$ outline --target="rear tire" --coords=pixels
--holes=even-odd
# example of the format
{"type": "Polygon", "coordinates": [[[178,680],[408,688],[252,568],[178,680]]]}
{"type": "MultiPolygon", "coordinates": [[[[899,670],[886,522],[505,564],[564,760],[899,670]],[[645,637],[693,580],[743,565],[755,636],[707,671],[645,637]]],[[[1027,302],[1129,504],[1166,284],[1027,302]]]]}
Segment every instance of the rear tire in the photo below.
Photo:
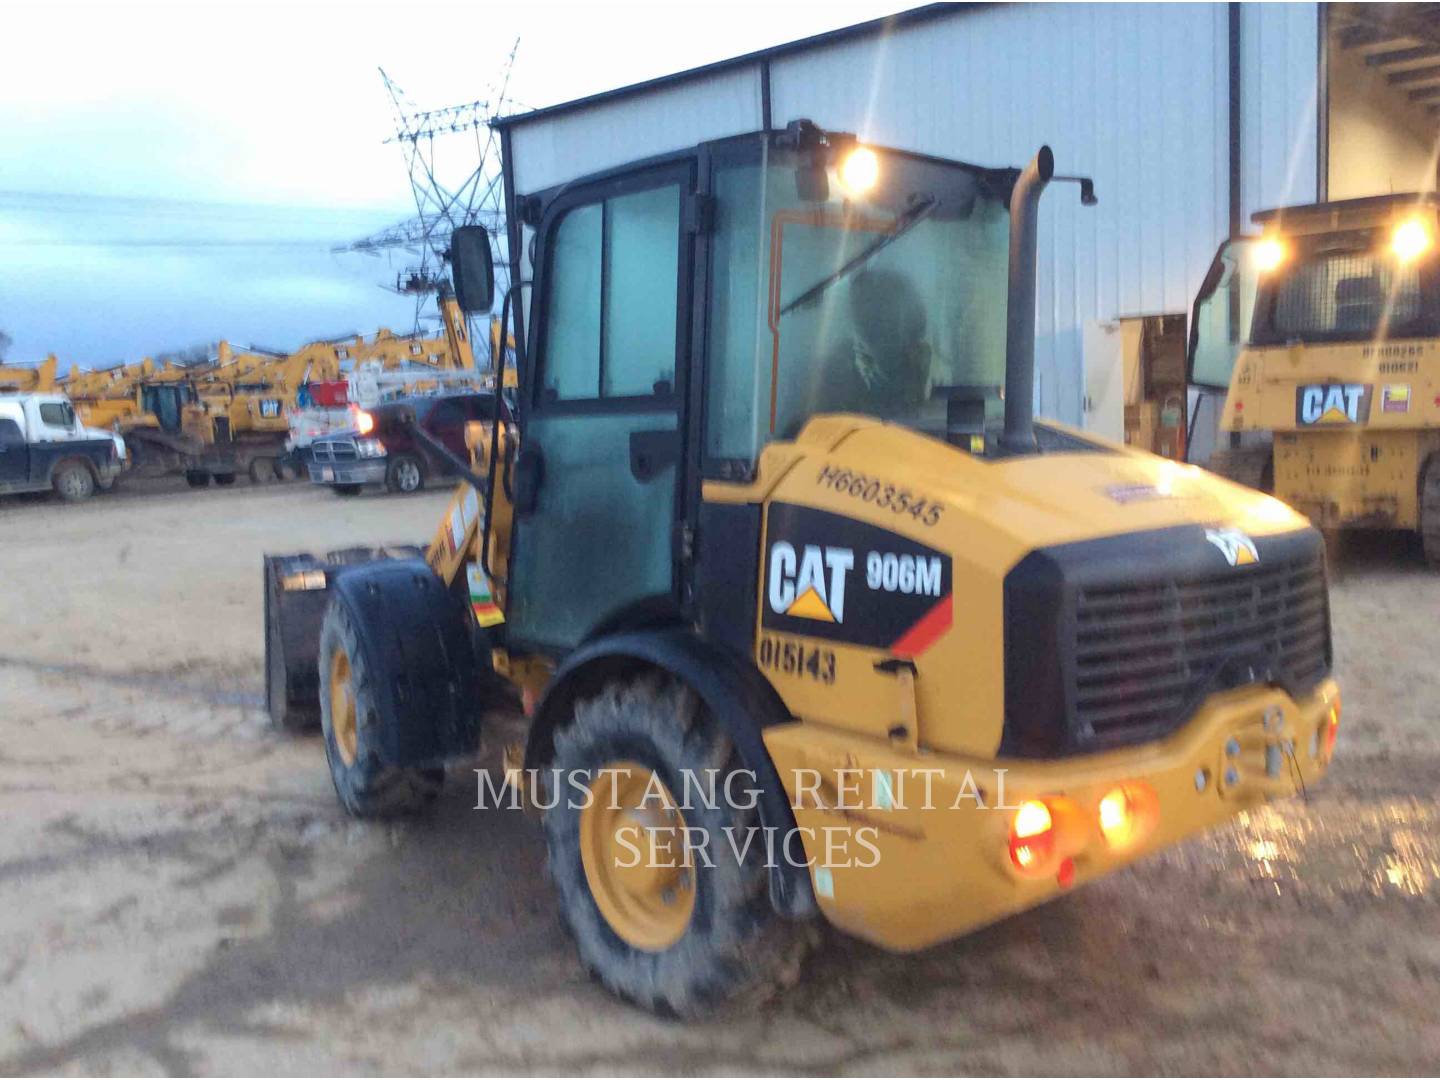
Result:
{"type": "Polygon", "coordinates": [[[187,484],[193,488],[202,488],[207,486],[210,482],[211,476],[208,472],[201,470],[187,470],[185,475],[187,484]]]}
{"type": "Polygon", "coordinates": [[[1419,520],[1423,552],[1432,568],[1440,569],[1440,453],[1430,456],[1422,475],[1419,494],[1419,520]]]}
{"type": "Polygon", "coordinates": [[[321,632],[319,658],[321,720],[326,756],[335,789],[342,805],[351,815],[362,818],[384,818],[416,813],[428,807],[440,793],[444,778],[444,768],[399,767],[385,763],[380,757],[380,732],[399,721],[386,713],[383,698],[374,691],[357,631],[347,607],[336,599],[331,601],[321,632]]]}
{"type": "MultiPolygon", "coordinates": [[[[748,830],[760,825],[758,810],[731,807],[718,778],[715,806],[693,798],[678,811],[687,830],[703,829],[710,860],[694,855],[684,885],[667,881],[658,897],[616,904],[617,889],[629,888],[620,874],[616,885],[604,879],[606,862],[595,851],[595,832],[585,820],[596,808],[584,809],[569,779],[631,762],[654,774],[677,800],[686,799],[685,776],[689,771],[700,784],[743,768],[732,743],[686,686],[649,676],[610,683],[598,696],[578,703],[572,723],[557,733],[554,767],[564,792],[545,816],[550,872],[557,889],[562,917],[576,943],[582,964],[613,993],[662,1015],[696,1015],[737,996],[763,1000],[777,984],[794,980],[810,940],[802,928],[779,918],[770,903],[764,837],[759,834],[745,847],[748,830]],[[689,904],[677,928],[668,905],[689,904]],[[725,830],[738,839],[733,848],[725,830]]],[[[597,808],[611,797],[609,781],[599,780],[594,789],[597,808]]]]}
{"type": "Polygon", "coordinates": [[[356,484],[336,484],[331,486],[333,491],[337,496],[348,497],[358,495],[362,489],[362,485],[356,484]]]}
{"type": "Polygon", "coordinates": [[[52,478],[52,485],[55,492],[63,501],[70,502],[82,501],[92,496],[96,488],[95,478],[87,466],[80,462],[72,461],[62,463],[56,468],[52,478]]]}
{"type": "Polygon", "coordinates": [[[393,493],[408,494],[420,491],[424,485],[423,473],[419,460],[411,454],[399,454],[391,460],[387,469],[386,486],[393,493]]]}

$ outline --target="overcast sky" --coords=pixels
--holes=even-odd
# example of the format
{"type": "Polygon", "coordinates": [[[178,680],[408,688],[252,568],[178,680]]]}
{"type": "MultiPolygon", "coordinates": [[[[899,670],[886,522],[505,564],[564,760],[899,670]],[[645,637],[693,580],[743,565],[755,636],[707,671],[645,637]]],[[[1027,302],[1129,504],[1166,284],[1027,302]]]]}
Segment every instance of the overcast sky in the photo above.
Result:
{"type": "Polygon", "coordinates": [[[900,10],[904,3],[467,3],[195,2],[171,5],[0,2],[0,327],[14,337],[10,362],[34,361],[53,351],[65,362],[93,366],[220,338],[278,348],[385,325],[400,331],[413,327],[414,303],[382,289],[410,259],[331,253],[330,248],[403,219],[413,209],[402,155],[385,141],[394,119],[377,70],[381,66],[418,107],[433,108],[482,98],[519,37],[510,95],[530,107],[559,102],[900,10]]]}

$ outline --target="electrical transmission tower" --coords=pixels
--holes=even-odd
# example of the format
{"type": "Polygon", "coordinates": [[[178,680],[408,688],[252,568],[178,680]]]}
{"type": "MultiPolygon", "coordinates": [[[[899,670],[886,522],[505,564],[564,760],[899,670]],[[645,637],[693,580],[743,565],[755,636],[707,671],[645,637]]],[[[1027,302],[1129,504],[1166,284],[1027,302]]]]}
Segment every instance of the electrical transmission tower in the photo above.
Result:
{"type": "Polygon", "coordinates": [[[448,278],[444,260],[453,230],[461,225],[482,224],[491,235],[499,296],[508,287],[509,267],[505,229],[499,141],[489,122],[514,107],[508,96],[510,76],[519,42],[517,38],[497,80],[481,100],[432,110],[419,110],[383,69],[379,70],[396,117],[396,131],[386,142],[398,144],[405,158],[416,216],[335,250],[375,254],[399,250],[416,260],[398,274],[394,291],[416,296],[416,328],[429,316],[424,309],[448,278]]]}

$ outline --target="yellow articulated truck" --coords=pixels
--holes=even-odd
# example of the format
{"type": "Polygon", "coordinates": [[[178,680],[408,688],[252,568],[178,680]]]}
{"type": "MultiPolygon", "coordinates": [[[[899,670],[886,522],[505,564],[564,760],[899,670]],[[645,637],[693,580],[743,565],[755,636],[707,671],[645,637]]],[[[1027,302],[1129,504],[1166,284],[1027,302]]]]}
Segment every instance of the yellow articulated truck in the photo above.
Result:
{"type": "Polygon", "coordinates": [[[1430,563],[1440,565],[1440,261],[1436,196],[1409,194],[1285,208],[1255,214],[1262,235],[1234,240],[1221,249],[1196,303],[1191,342],[1191,381],[1226,393],[1220,420],[1223,444],[1208,467],[1268,492],[1308,515],[1322,529],[1380,528],[1418,531],[1430,563]]]}
{"type": "MultiPolygon", "coordinates": [[[[419,810],[438,794],[448,763],[472,761],[483,738],[508,766],[503,776],[541,812],[558,904],[584,965],[618,995],[665,1014],[697,1014],[726,999],[763,994],[793,973],[816,918],[889,950],[916,950],[1024,910],[1319,779],[1330,765],[1338,723],[1323,542],[1306,520],[1276,499],[1200,471],[1032,417],[1036,236],[1041,194],[1056,177],[1048,147],[1023,169],[982,167],[874,147],[799,121],[782,130],[730,138],[510,199],[511,220],[535,230],[527,337],[517,315],[518,414],[470,425],[466,478],[421,558],[399,551],[265,559],[267,684],[272,715],[287,728],[318,726],[339,802],[361,818],[419,810]]],[[[457,230],[450,261],[462,310],[489,311],[494,279],[483,229],[457,230]]],[[[489,772],[478,777],[481,805],[502,793],[489,772]]]]}

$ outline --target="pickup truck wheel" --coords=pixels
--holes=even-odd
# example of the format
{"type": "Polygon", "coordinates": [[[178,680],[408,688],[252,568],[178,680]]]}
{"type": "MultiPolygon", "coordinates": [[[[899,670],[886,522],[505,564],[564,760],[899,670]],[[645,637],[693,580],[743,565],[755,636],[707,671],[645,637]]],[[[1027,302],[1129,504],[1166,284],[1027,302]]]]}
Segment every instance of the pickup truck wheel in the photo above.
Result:
{"type": "Polygon", "coordinates": [[[423,474],[418,459],[408,454],[401,454],[394,457],[390,462],[387,470],[386,485],[393,492],[407,494],[421,490],[423,486],[423,474]]]}
{"type": "Polygon", "coordinates": [[[432,803],[443,786],[444,768],[401,767],[384,762],[379,752],[380,732],[399,721],[387,712],[384,696],[377,694],[348,607],[338,598],[331,601],[321,630],[319,658],[321,721],[327,761],[338,798],[348,813],[361,818],[391,817],[418,812],[432,803]]]}
{"type": "Polygon", "coordinates": [[[333,484],[332,489],[337,496],[354,496],[359,494],[362,489],[362,485],[356,484],[333,484]]]}
{"type": "Polygon", "coordinates": [[[723,780],[743,767],[732,743],[686,686],[648,675],[614,682],[576,707],[572,722],[556,733],[555,775],[564,791],[545,817],[549,869],[559,896],[561,913],[585,967],[613,992],[663,1015],[698,1015],[731,998],[762,1001],[779,986],[795,980],[812,937],[807,928],[781,919],[770,904],[764,838],[757,809],[741,798],[734,806],[725,791],[746,789],[723,780]],[[589,799],[575,795],[588,777],[589,799]],[[678,805],[677,796],[699,805],[678,805]]]}
{"type": "Polygon", "coordinates": [[[94,493],[96,486],[95,478],[87,466],[82,463],[73,461],[60,464],[56,469],[52,478],[53,488],[62,500],[69,502],[80,501],[90,497],[94,493]]]}
{"type": "Polygon", "coordinates": [[[210,474],[203,470],[187,470],[185,474],[187,484],[193,488],[202,488],[208,486],[211,478],[210,474]]]}

